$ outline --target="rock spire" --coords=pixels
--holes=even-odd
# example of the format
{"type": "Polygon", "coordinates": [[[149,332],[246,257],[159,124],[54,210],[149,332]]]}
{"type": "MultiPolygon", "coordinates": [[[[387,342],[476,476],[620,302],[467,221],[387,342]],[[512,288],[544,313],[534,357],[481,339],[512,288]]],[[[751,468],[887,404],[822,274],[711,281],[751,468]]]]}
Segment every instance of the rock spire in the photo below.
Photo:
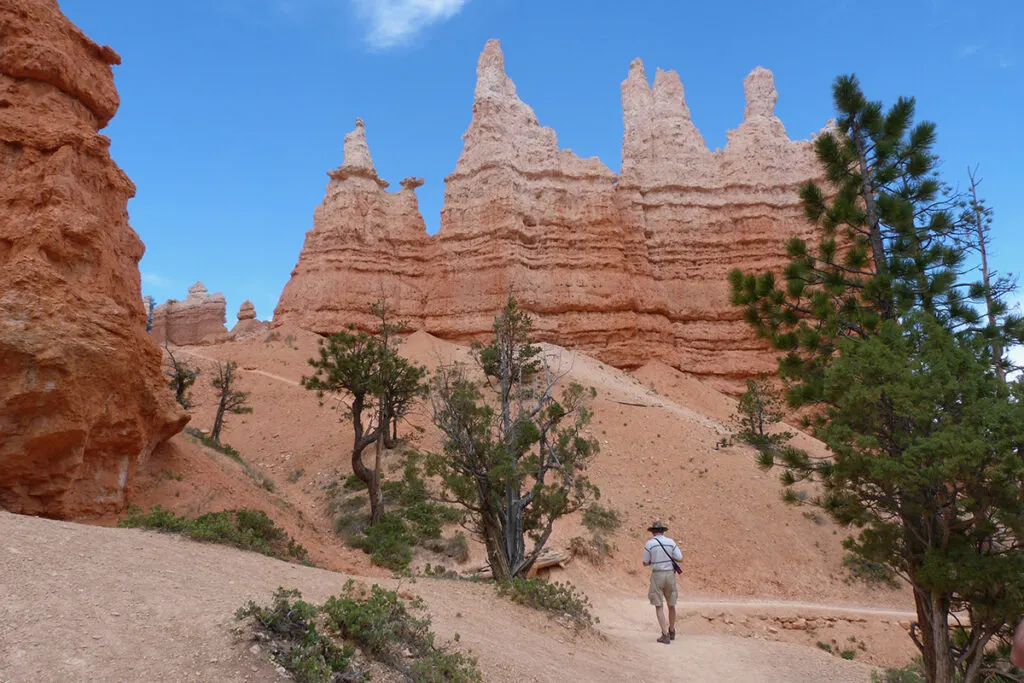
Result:
{"type": "MultiPolygon", "coordinates": [[[[679,74],[658,69],[651,85],[641,60],[634,60],[622,85],[624,131],[621,174],[615,174],[596,158],[585,159],[559,146],[555,131],[542,126],[532,108],[519,98],[498,40],[490,40],[478,60],[472,117],[455,170],[447,177],[439,234],[426,236],[409,178],[402,182],[403,191],[388,194],[381,184],[364,182],[373,165],[361,161],[360,172],[335,173],[274,316],[274,325],[294,324],[319,333],[335,332],[350,323],[370,330],[369,304],[385,295],[399,318],[441,337],[464,341],[484,338],[510,290],[534,317],[538,338],[583,349],[613,365],[629,368],[657,359],[730,389],[738,388],[740,379],[772,368],[774,355],[749,330],[728,300],[727,274],[731,268],[779,268],[785,263],[784,242],[790,236],[809,232],[796,193],[800,184],[822,176],[809,141],[791,141],[774,113],[776,95],[771,72],[758,67],[743,83],[748,98],[744,118],[722,151],[711,152],[692,121],[679,74]]],[[[343,169],[353,167],[347,137],[343,169]]]]}

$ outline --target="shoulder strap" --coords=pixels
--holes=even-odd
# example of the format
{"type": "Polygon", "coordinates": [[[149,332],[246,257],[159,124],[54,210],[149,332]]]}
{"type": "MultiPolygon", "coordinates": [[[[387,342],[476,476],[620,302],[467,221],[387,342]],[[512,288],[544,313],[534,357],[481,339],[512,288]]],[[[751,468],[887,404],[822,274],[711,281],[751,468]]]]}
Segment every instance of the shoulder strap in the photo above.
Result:
{"type": "MultiPolygon", "coordinates": [[[[665,553],[671,563],[674,570],[677,570],[677,573],[681,572],[678,566],[677,562],[673,556],[665,547],[660,541],[656,535],[654,539],[662,549],[665,553]]],[[[676,549],[678,547],[673,544],[676,549]]]]}
{"type": "Polygon", "coordinates": [[[665,547],[658,538],[659,537],[654,537],[654,539],[665,553],[669,560],[674,563],[676,561],[672,555],[665,547]]]}

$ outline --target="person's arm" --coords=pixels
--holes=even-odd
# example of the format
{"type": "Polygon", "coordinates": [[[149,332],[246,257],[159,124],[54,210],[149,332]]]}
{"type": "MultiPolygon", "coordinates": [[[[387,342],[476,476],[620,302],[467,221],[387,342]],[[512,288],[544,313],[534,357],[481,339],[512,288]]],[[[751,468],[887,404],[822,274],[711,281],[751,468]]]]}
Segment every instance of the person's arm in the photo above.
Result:
{"type": "Polygon", "coordinates": [[[675,544],[673,550],[673,558],[677,561],[682,561],[683,557],[681,550],[677,544],[675,544]]]}
{"type": "Polygon", "coordinates": [[[645,547],[643,553],[642,563],[644,567],[650,566],[651,562],[651,557],[649,548],[645,547]]]}
{"type": "Polygon", "coordinates": [[[1017,628],[1013,639],[1010,657],[1011,663],[1018,667],[1024,668],[1024,619],[1022,619],[1017,628]]]}

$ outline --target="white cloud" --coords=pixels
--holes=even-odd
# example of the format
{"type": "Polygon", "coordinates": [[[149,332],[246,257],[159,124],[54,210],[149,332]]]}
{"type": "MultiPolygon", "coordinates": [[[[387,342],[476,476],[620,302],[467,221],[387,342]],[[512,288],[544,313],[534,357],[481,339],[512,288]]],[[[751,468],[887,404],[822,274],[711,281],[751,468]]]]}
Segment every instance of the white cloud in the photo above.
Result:
{"type": "Polygon", "coordinates": [[[368,23],[367,41],[373,48],[384,49],[406,43],[422,30],[435,23],[449,19],[459,12],[469,0],[352,0],[359,14],[368,23]]]}
{"type": "Polygon", "coordinates": [[[154,286],[161,287],[169,286],[172,283],[166,278],[157,274],[149,272],[141,272],[141,279],[142,283],[154,286]]]}
{"type": "Polygon", "coordinates": [[[976,54],[981,49],[981,45],[973,44],[961,47],[958,53],[960,58],[967,58],[972,56],[976,54]]]}

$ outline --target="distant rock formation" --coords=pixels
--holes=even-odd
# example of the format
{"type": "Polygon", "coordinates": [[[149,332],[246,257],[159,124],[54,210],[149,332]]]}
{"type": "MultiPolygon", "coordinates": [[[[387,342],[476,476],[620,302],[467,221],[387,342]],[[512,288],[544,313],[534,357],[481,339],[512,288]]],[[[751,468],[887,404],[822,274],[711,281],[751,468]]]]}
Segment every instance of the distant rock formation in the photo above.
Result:
{"type": "Polygon", "coordinates": [[[810,141],[791,141],[773,110],[777,97],[771,72],[757,67],[743,83],[747,98],[743,124],[729,133],[725,150],[711,152],[691,119],[678,74],[658,69],[651,87],[640,60],[634,60],[622,88],[624,126],[622,171],[618,176],[596,158],[584,159],[558,147],[555,131],[542,127],[505,72],[500,44],[492,39],[479,58],[473,115],[456,168],[447,181],[439,235],[427,236],[414,191],[420,180],[407,178],[398,193],[387,193],[369,154],[362,120],[345,139],[344,164],[334,171],[295,268],[275,310],[274,325],[292,324],[319,333],[332,333],[350,324],[372,329],[369,303],[386,296],[399,318],[440,337],[462,341],[484,338],[510,290],[534,317],[538,339],[582,349],[615,366],[630,368],[657,359],[733,391],[745,377],[773,368],[775,354],[753,336],[728,299],[727,272],[735,266],[756,270],[783,267],[785,239],[810,233],[799,202],[798,187],[807,180],[823,178],[810,141]]]}
{"type": "Polygon", "coordinates": [[[120,105],[110,66],[121,62],[115,51],[92,42],[62,15],[56,0],[8,0],[0,4],[0,420],[0,507],[13,512],[65,518],[120,510],[137,463],[184,426],[188,418],[174,402],[162,376],[160,351],[146,334],[147,317],[143,307],[138,265],[144,246],[128,223],[127,200],[134,195],[134,185],[109,157],[109,139],[98,133],[111,119],[120,105]]]}
{"type": "Polygon", "coordinates": [[[257,319],[254,303],[246,299],[241,305],[237,315],[237,322],[230,332],[230,336],[232,340],[239,341],[255,338],[267,332],[270,326],[269,322],[264,322],[257,319]]]}
{"type": "Polygon", "coordinates": [[[226,299],[222,293],[207,294],[207,290],[202,282],[198,282],[189,288],[187,298],[183,301],[170,300],[156,307],[153,314],[152,335],[157,344],[192,345],[219,343],[227,340],[229,336],[226,326],[226,299]]]}

